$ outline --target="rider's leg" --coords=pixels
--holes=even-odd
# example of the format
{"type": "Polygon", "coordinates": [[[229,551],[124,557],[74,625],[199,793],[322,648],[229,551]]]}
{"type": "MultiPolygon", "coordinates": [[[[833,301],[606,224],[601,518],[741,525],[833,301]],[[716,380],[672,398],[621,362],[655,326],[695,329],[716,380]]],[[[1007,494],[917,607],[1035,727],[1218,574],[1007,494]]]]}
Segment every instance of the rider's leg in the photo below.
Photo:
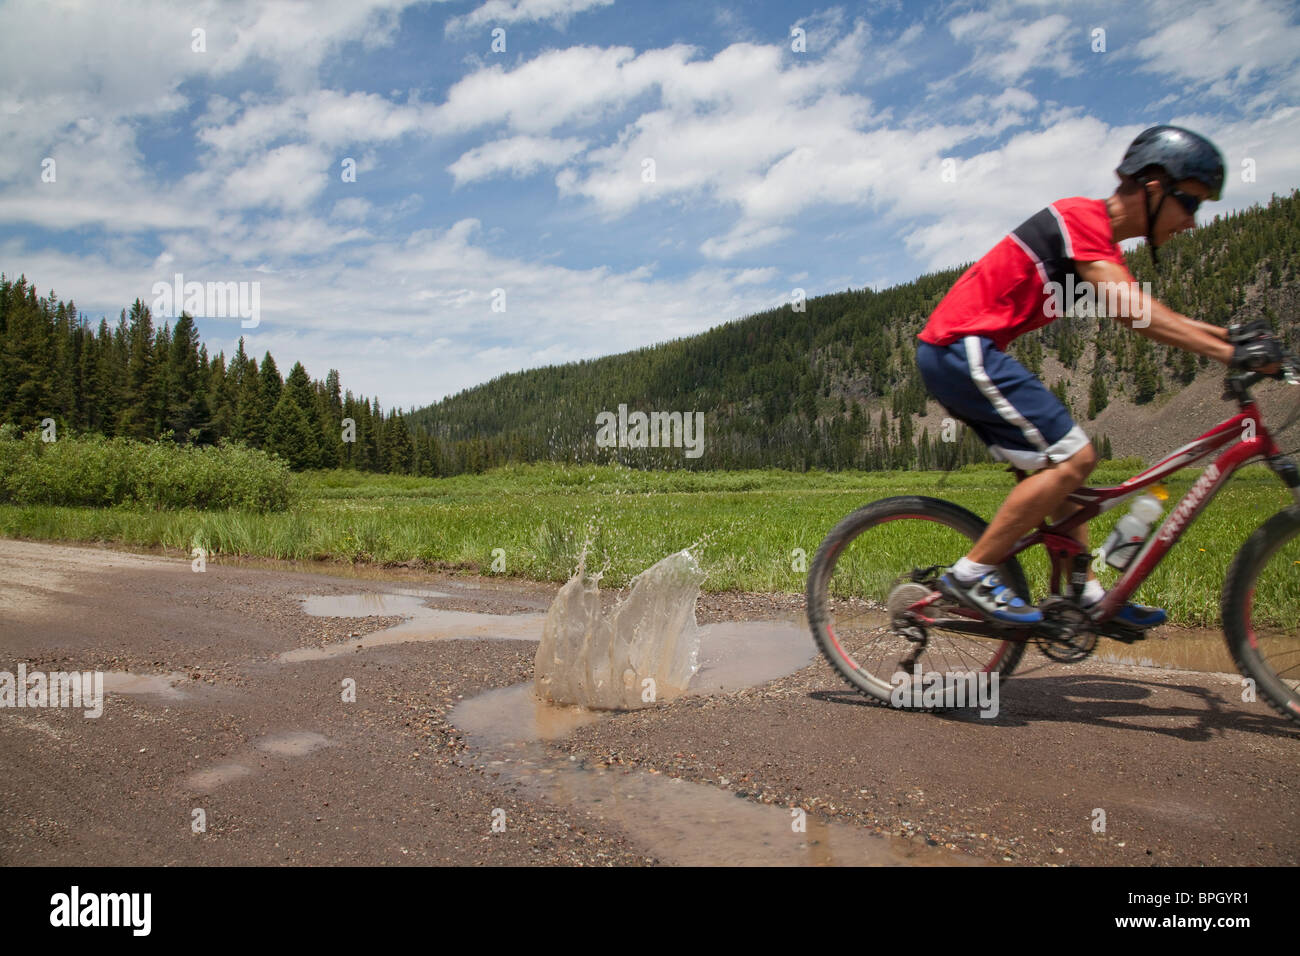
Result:
{"type": "MultiPolygon", "coordinates": [[[[1093,562],[1089,561],[1087,565],[1086,580],[1081,600],[1084,605],[1091,605],[1101,600],[1105,595],[1105,590],[1100,583],[1093,568],[1093,562]]],[[[1085,521],[1065,534],[1076,541],[1084,553],[1089,553],[1089,532],[1088,525],[1085,521]]],[[[1054,526],[1064,522],[1083,506],[1072,502],[1066,501],[1050,516],[1054,526]]]]}
{"type": "MultiPolygon", "coordinates": [[[[1004,557],[1018,539],[1038,525],[1043,516],[1074,512],[1075,506],[1066,504],[1066,498],[1083,484],[1096,465],[1097,455],[1090,442],[1065,460],[1027,477],[1014,488],[967,556],[971,562],[993,565],[1004,557]]],[[[1072,536],[1086,548],[1088,539],[1086,524],[1072,531],[1072,536]]]]}
{"type": "Polygon", "coordinates": [[[1012,357],[1000,350],[990,338],[970,335],[947,346],[918,345],[917,364],[928,390],[955,416],[974,429],[996,459],[1008,462],[1023,471],[1041,470],[1018,484],[969,554],[957,560],[937,581],[946,594],[994,619],[1014,624],[1032,624],[1041,621],[1043,615],[993,572],[993,564],[1005,556],[1016,540],[1062,506],[1067,496],[1085,481],[1097,458],[1084,431],[1076,425],[1062,401],[1012,357]]]}

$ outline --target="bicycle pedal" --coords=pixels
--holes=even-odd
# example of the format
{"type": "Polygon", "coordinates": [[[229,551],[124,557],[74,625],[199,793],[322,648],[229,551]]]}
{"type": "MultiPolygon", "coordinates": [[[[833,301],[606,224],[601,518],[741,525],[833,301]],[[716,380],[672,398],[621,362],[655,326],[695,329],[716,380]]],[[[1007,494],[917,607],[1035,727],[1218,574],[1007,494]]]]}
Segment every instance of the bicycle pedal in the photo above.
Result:
{"type": "Polygon", "coordinates": [[[1131,629],[1121,625],[1108,623],[1095,628],[1096,632],[1102,636],[1127,644],[1135,643],[1146,639],[1149,629],[1131,629]]]}

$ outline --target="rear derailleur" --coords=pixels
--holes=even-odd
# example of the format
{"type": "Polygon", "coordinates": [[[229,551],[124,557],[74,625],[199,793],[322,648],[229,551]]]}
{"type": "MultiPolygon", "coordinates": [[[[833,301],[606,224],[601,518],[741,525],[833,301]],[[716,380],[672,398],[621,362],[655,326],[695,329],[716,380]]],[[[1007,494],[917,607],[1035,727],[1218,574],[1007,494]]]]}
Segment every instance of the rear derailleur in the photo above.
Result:
{"type": "Polygon", "coordinates": [[[899,669],[910,672],[926,648],[929,633],[909,612],[910,608],[934,594],[933,581],[934,573],[941,568],[936,566],[931,568],[914,570],[910,576],[911,580],[897,585],[888,597],[886,610],[891,620],[893,632],[907,640],[911,645],[909,652],[900,660],[899,669]]]}

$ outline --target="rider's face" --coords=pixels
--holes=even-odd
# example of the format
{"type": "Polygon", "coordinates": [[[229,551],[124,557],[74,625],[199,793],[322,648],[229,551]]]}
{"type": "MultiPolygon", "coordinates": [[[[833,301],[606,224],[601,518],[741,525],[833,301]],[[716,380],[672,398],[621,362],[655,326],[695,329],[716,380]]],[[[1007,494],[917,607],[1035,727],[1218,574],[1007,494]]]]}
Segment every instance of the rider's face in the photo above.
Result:
{"type": "MultiPolygon", "coordinates": [[[[1162,204],[1153,232],[1157,246],[1162,245],[1171,235],[1194,228],[1195,224],[1194,214],[1188,212],[1175,196],[1167,195],[1162,204]]],[[[1197,180],[1184,180],[1177,183],[1174,188],[1183,193],[1205,200],[1209,198],[1209,189],[1197,180]]],[[[1160,203],[1161,187],[1157,184],[1153,187],[1149,186],[1152,204],[1160,203]]]]}

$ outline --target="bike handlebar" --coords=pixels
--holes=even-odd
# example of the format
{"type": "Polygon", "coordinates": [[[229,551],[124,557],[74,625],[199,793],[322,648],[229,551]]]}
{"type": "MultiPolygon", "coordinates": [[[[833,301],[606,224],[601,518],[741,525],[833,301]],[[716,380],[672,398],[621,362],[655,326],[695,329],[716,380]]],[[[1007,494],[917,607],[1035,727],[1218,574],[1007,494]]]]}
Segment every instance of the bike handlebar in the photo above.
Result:
{"type": "Polygon", "coordinates": [[[1243,403],[1250,400],[1249,390],[1265,379],[1272,378],[1284,381],[1290,385],[1300,385],[1300,356],[1290,352],[1285,352],[1278,373],[1268,374],[1257,371],[1229,371],[1225,379],[1225,389],[1222,397],[1226,400],[1235,399],[1243,403]]]}
{"type": "Polygon", "coordinates": [[[1292,385],[1300,384],[1300,356],[1289,352],[1285,354],[1282,364],[1281,377],[1287,384],[1292,385]]]}

